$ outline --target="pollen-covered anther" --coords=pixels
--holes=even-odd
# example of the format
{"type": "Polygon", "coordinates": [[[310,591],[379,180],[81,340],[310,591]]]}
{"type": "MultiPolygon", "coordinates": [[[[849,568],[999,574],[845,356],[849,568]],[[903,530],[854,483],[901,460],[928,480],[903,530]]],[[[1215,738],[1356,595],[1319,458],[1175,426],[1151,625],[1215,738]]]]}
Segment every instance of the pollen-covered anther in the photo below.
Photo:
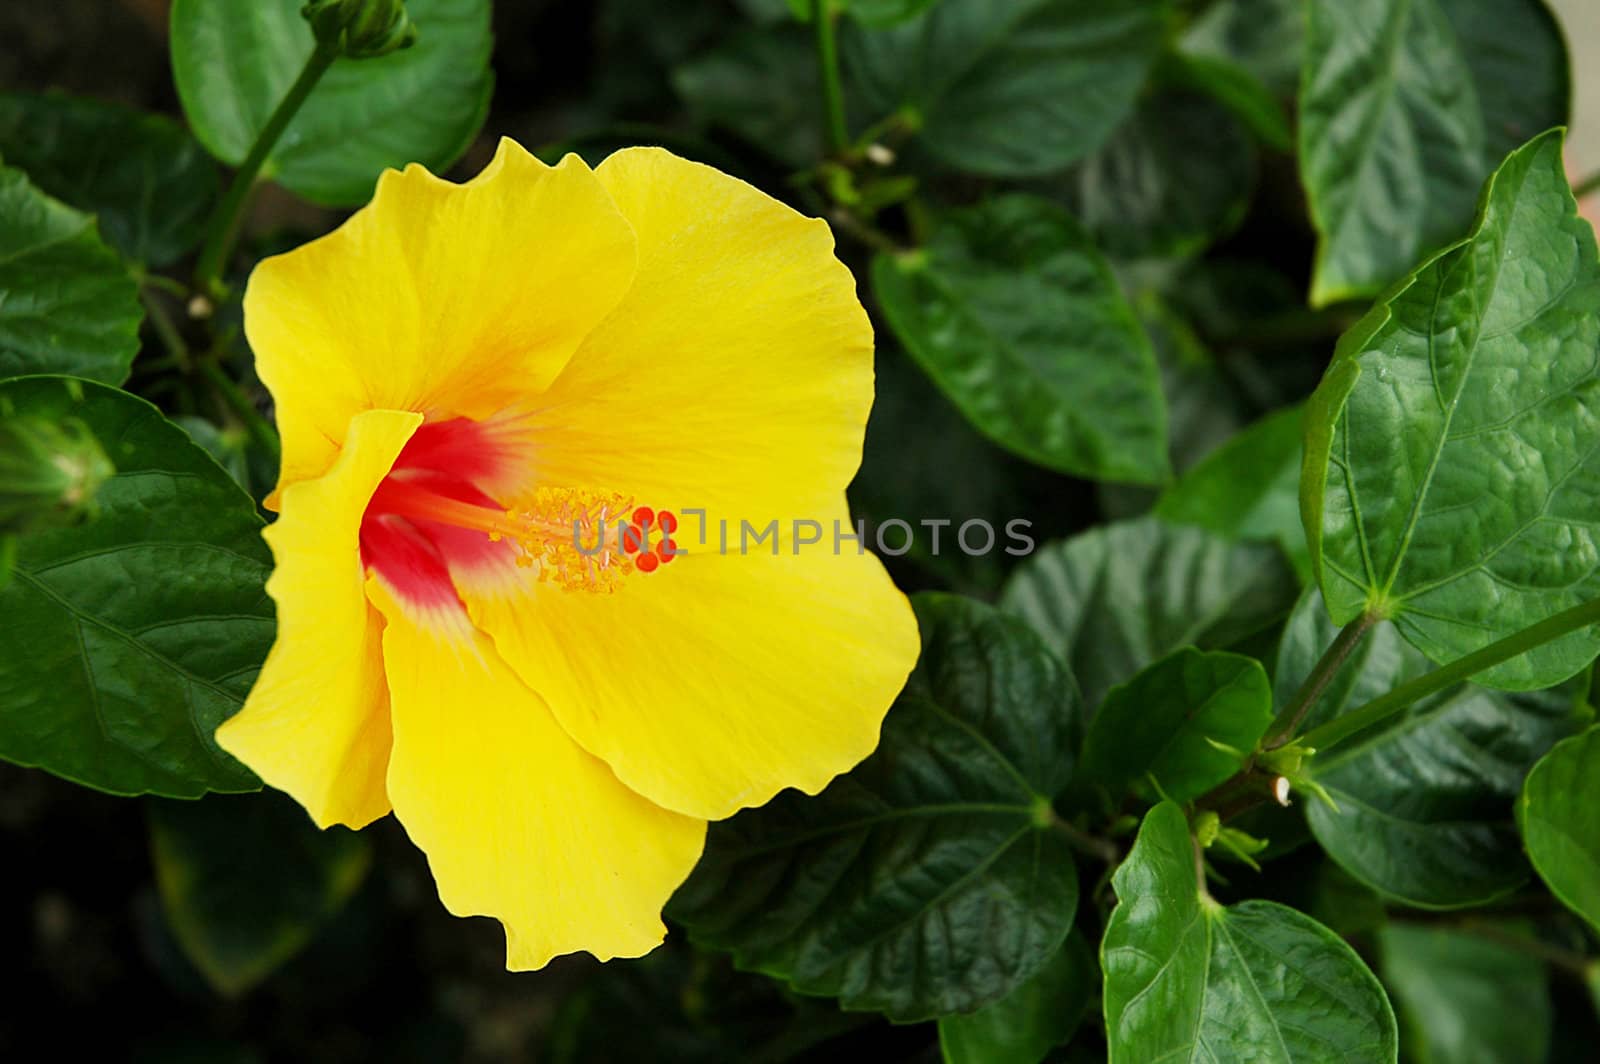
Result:
{"type": "Polygon", "coordinates": [[[509,509],[501,510],[444,495],[412,480],[389,478],[373,497],[372,508],[404,517],[442,523],[485,533],[491,541],[513,544],[518,567],[535,569],[539,580],[553,582],[566,589],[611,592],[621,578],[632,572],[650,572],[682,553],[670,536],[678,527],[677,517],[668,511],[657,512],[648,507],[632,508],[632,501],[622,495],[567,488],[541,487],[509,509]]]}
{"type": "Polygon", "coordinates": [[[566,589],[611,592],[622,577],[637,568],[629,553],[643,550],[646,539],[626,519],[632,501],[614,493],[596,493],[564,488],[541,488],[515,508],[507,511],[505,535],[519,547],[518,565],[537,568],[540,581],[551,581],[566,589]]]}

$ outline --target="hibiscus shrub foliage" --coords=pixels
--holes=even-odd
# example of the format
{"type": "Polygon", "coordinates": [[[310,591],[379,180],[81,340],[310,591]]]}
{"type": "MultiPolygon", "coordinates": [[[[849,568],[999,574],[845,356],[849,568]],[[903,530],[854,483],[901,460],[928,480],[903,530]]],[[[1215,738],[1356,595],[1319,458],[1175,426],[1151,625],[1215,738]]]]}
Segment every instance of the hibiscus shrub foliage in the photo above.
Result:
{"type": "Polygon", "coordinates": [[[0,757],[5,912],[26,978],[0,1004],[0,1055],[98,1045],[134,1060],[942,1060],[963,1064],[1093,1061],[1455,1062],[1589,1059],[1600,1029],[1600,747],[1591,670],[1600,648],[1600,257],[1563,162],[1570,74],[1561,27],[1541,0],[606,0],[590,4],[473,0],[69,0],[1,13],[0,141],[0,757]],[[273,410],[242,333],[240,295],[254,263],[331,230],[391,166],[474,174],[507,134],[549,162],[651,143],[716,167],[829,224],[876,328],[876,398],[849,503],[917,614],[922,654],[868,758],[812,797],[794,790],[710,826],[702,859],[666,906],[667,943],[642,960],[563,959],[538,974],[502,972],[496,927],[444,917],[424,863],[394,824],[322,831],[215,742],[250,690],[276,634],[263,527],[280,454],[273,410]],[[41,44],[66,32],[155,57],[105,73],[41,44]]]}

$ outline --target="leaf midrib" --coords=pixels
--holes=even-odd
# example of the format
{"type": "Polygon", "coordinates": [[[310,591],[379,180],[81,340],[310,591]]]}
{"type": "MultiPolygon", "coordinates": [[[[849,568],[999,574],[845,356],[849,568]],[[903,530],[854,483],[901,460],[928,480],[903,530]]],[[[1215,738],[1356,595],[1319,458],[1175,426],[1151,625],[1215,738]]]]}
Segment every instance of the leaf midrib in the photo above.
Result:
{"type": "MultiPolygon", "coordinates": [[[[1388,598],[1402,567],[1434,477],[1449,441],[1450,427],[1475,366],[1483,337],[1482,326],[1487,307],[1494,303],[1505,263],[1503,250],[1494,260],[1494,273],[1486,298],[1474,301],[1474,311],[1478,327],[1475,331],[1461,370],[1457,387],[1444,416],[1428,469],[1417,491],[1385,582],[1378,594],[1388,598]]],[[[1431,382],[1438,393],[1435,347],[1438,334],[1434,326],[1444,292],[1445,278],[1442,274],[1435,289],[1429,317],[1428,356],[1431,382]]],[[[1460,246],[1460,252],[1471,268],[1476,282],[1477,261],[1470,253],[1484,229],[1480,224],[1467,243],[1460,246]]],[[[1510,218],[1505,221],[1505,229],[1511,229],[1520,206],[1520,196],[1513,196],[1510,218]]],[[[1526,171],[1519,177],[1518,192],[1526,183],[1528,175],[1526,171]]],[[[1369,580],[1377,575],[1369,572],[1369,580]]]]}

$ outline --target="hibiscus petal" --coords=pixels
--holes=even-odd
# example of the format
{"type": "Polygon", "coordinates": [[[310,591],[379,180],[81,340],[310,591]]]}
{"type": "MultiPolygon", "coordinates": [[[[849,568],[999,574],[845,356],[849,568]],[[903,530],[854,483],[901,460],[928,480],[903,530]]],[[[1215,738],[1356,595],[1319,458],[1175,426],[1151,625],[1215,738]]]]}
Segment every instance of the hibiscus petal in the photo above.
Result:
{"type": "Polygon", "coordinates": [[[531,584],[520,591],[489,596],[466,593],[469,612],[523,679],[543,696],[566,731],[590,752],[606,761],[627,786],[669,809],[714,820],[765,801],[787,785],[813,794],[874,750],[883,717],[919,654],[918,628],[909,605],[872,554],[858,555],[850,542],[834,554],[830,521],[824,542],[780,553],[729,554],[689,552],[650,573],[634,573],[614,595],[568,592],[549,584],[531,584]]]}
{"type": "Polygon", "coordinates": [[[491,915],[506,925],[508,967],[513,970],[537,969],[557,955],[584,949],[600,959],[640,956],[658,945],[665,934],[660,909],[696,863],[704,842],[705,822],[664,810],[622,785],[604,763],[584,752],[562,730],[539,697],[515,676],[480,632],[464,645],[443,641],[408,623],[376,580],[367,589],[389,621],[383,643],[393,701],[394,747],[387,784],[397,817],[429,859],[443,904],[455,915],[491,915]]]}
{"type": "Polygon", "coordinates": [[[717,517],[788,517],[832,509],[859,464],[864,427],[872,398],[872,331],[849,271],[834,257],[831,231],[739,180],[658,149],[640,148],[615,152],[595,172],[638,235],[639,267],[629,294],[566,366],[533,414],[539,484],[619,492],[659,509],[706,508],[717,517]]]}
{"type": "Polygon", "coordinates": [[[286,254],[264,260],[252,274],[244,299],[246,328],[261,378],[277,399],[283,443],[281,485],[319,474],[332,461],[352,414],[372,408],[415,409],[435,420],[453,415],[482,419],[513,407],[551,382],[589,331],[616,306],[632,281],[636,259],[632,231],[596,177],[575,155],[551,169],[509,140],[503,140],[493,161],[475,178],[461,186],[435,177],[418,165],[382,174],[373,201],[334,232],[286,254]]]}
{"type": "Polygon", "coordinates": [[[358,541],[361,518],[372,494],[421,420],[420,414],[376,410],[355,417],[341,454],[323,477],[290,485],[283,493],[281,517],[262,533],[274,552],[276,567],[266,586],[278,607],[278,637],[243,708],[218,729],[217,742],[271,785],[297,798],[320,827],[338,823],[358,828],[390,811],[385,782],[390,746],[389,700],[380,648],[382,621],[367,601],[358,541]]]}

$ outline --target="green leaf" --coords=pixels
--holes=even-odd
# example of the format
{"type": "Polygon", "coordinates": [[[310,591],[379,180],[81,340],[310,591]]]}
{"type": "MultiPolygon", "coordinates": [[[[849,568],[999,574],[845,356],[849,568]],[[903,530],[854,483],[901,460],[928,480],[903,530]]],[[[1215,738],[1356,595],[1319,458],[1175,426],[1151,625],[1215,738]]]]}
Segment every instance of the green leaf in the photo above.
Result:
{"type": "Polygon", "coordinates": [[[105,240],[132,261],[153,266],[168,266],[200,243],[206,218],[219,191],[219,177],[214,164],[179,124],[163,116],[147,114],[93,100],[56,95],[0,94],[0,157],[25,171],[37,187],[77,209],[96,214],[105,240]]]}
{"type": "Polygon", "coordinates": [[[139,345],[138,334],[142,316],[136,284],[117,255],[98,238],[93,218],[64,205],[33,187],[21,171],[0,166],[0,378],[37,373],[61,373],[112,383],[124,381],[139,345]]]}
{"type": "Polygon", "coordinates": [[[841,40],[849,84],[859,90],[871,121],[895,115],[916,134],[916,143],[948,168],[999,177],[1039,176],[1057,170],[1093,152],[1131,111],[1163,42],[1170,16],[1168,0],[1103,0],[1093,5],[1072,0],[942,0],[915,19],[882,31],[847,26],[841,40]]]}
{"type": "Polygon", "coordinates": [[[1273,720],[1271,683],[1260,663],[1242,655],[1183,647],[1142,670],[1126,683],[1111,689],[1091,722],[1083,753],[1080,777],[1118,797],[1148,774],[1155,779],[1162,795],[1175,801],[1186,801],[1201,795],[1237,772],[1273,720]]]}
{"type": "Polygon", "coordinates": [[[1099,247],[1115,259],[1182,257],[1197,253],[1213,240],[1236,226],[1244,214],[1256,176],[1256,154],[1248,133],[1227,109],[1204,95],[1180,89],[1169,89],[1143,97],[1133,115],[1093,154],[1081,162],[1066,179],[1063,199],[1099,247]]]}
{"type": "Polygon", "coordinates": [[[180,428],[220,466],[237,483],[248,492],[250,476],[248,453],[249,435],[245,429],[238,427],[223,430],[205,418],[194,416],[176,416],[170,420],[180,428]]]}
{"type": "Polygon", "coordinates": [[[1155,513],[1169,523],[1198,526],[1230,540],[1276,540],[1290,550],[1304,551],[1304,536],[1298,513],[1298,493],[1301,462],[1302,408],[1295,406],[1279,410],[1257,421],[1208,454],[1162,496],[1155,513]]]}
{"type": "MultiPolygon", "coordinates": [[[[1233,436],[1249,420],[1254,407],[1229,373],[1203,344],[1188,321],[1164,300],[1147,290],[1137,301],[1136,312],[1155,353],[1167,414],[1167,453],[1172,470],[1181,477],[1201,457],[1233,436]]],[[[1111,520],[1141,516],[1149,512],[1160,497],[1161,490],[1151,485],[1097,484],[1097,496],[1106,519],[1111,520]]]]}
{"type": "Polygon", "coordinates": [[[30,534],[21,541],[13,580],[0,594],[8,637],[0,658],[0,757],[113,793],[195,797],[207,791],[246,791],[260,787],[254,775],[216,746],[212,731],[239,708],[274,637],[274,609],[263,588],[271,564],[253,504],[214,462],[150,404],[114,389],[69,378],[27,378],[0,383],[0,406],[52,417],[81,418],[104,446],[117,472],[98,492],[99,517],[85,525],[30,534]]]}
{"type": "Polygon", "coordinates": [[[1419,1064],[1497,1064],[1509,1061],[1545,1061],[1548,1057],[1553,1010],[1542,960],[1477,934],[1443,928],[1397,922],[1380,931],[1381,973],[1399,1008],[1409,1059],[1419,1064]]]}
{"type": "MultiPolygon", "coordinates": [[[[366,202],[382,169],[419,161],[437,174],[454,162],[469,145],[486,116],[493,79],[488,63],[491,44],[489,0],[409,0],[408,9],[420,35],[413,47],[377,59],[341,59],[326,73],[269,156],[263,173],[309,200],[328,206],[352,206],[366,202]]],[[[300,15],[303,0],[174,0],[171,21],[172,67],[185,113],[199,140],[220,160],[238,165],[303,67],[315,47],[310,27],[300,15]]]]}
{"type": "Polygon", "coordinates": [[[213,796],[197,802],[152,801],[148,805],[152,862],[166,920],[185,953],[217,991],[231,997],[248,991],[300,951],[353,894],[370,866],[371,852],[365,837],[338,826],[320,832],[293,800],[271,791],[249,796],[213,796]]]}
{"type": "Polygon", "coordinates": [[[1171,84],[1202,92],[1226,108],[1249,128],[1262,143],[1277,151],[1288,152],[1294,146],[1288,118],[1280,101],[1256,75],[1242,65],[1222,57],[1177,52],[1169,57],[1162,70],[1163,79],[1171,84]]]}
{"type": "Polygon", "coordinates": [[[1133,850],[1112,878],[1119,904],[1110,917],[1101,949],[1110,1064],[1169,1060],[1268,1060],[1285,1064],[1335,1061],[1390,1062],[1397,1060],[1396,1020],[1380,985],[1353,950],[1338,936],[1302,913],[1271,902],[1253,900],[1223,907],[1203,892],[1198,881],[1193,844],[1180,807],[1165,801],[1147,814],[1133,850]]]}
{"type": "Polygon", "coordinates": [[[672,85],[693,113],[703,121],[731,130],[787,165],[798,168],[813,165],[823,154],[822,129],[817,117],[818,85],[817,63],[809,33],[793,25],[774,28],[751,28],[735,35],[717,49],[699,54],[672,72],[672,85]]]}
{"type": "MultiPolygon", "coordinates": [[[[1562,163],[1562,136],[1552,132],[1511,155],[1489,183],[1473,237],[1425,264],[1341,340],[1334,362],[1308,407],[1302,506],[1309,543],[1332,618],[1341,625],[1369,608],[1394,620],[1403,635],[1436,662],[1446,663],[1600,594],[1594,501],[1600,493],[1600,276],[1593,229],[1578,217],[1562,163]]],[[[1600,652],[1600,627],[1578,631],[1479,674],[1477,681],[1501,689],[1550,687],[1579,671],[1600,652]]]]}
{"type": "Polygon", "coordinates": [[[1031,546],[1011,537],[1072,519],[1076,511],[1072,500],[1063,498],[1058,477],[1003,450],[975,431],[918,367],[886,338],[879,338],[875,362],[875,393],[859,471],[848,489],[852,513],[867,523],[869,536],[884,521],[909,515],[948,515],[951,525],[942,529],[936,550],[931,534],[917,534],[906,557],[956,589],[988,597],[997,591],[1007,572],[1031,546]],[[996,550],[967,555],[955,539],[966,520],[988,521],[998,534],[996,550]]]}
{"type": "Polygon", "coordinates": [[[803,994],[838,996],[846,1010],[879,1010],[905,1023],[975,1009],[1005,997],[1041,969],[1060,948],[1072,925],[1078,890],[1072,851],[1050,825],[1050,800],[1070,778],[1080,732],[1079,703],[1072,677],[1022,624],[974,601],[946,595],[919,595],[914,599],[923,638],[922,658],[885,722],[880,747],[869,759],[811,799],[787,791],[767,805],[711,826],[704,858],[669,907],[669,916],[687,924],[695,943],[733,952],[738,966],[784,979],[803,994]]]}
{"type": "Polygon", "coordinates": [[[1275,549],[1261,544],[1233,544],[1199,529],[1175,527],[1148,518],[1105,525],[1066,540],[1047,544],[1015,572],[1001,593],[1000,607],[1028,622],[1067,663],[1077,677],[1087,707],[1098,707],[1109,689],[1180,646],[1225,647],[1285,617],[1298,591],[1294,577],[1275,549]]]}
{"type": "MultiPolygon", "coordinates": [[[[1309,772],[1338,805],[1337,812],[1314,800],[1306,806],[1311,831],[1325,851],[1352,876],[1392,898],[1423,908],[1453,908],[1485,903],[1518,888],[1528,878],[1511,813],[1524,774],[1541,755],[1571,730],[1571,692],[1561,691],[1514,695],[1462,684],[1437,695],[1313,758],[1309,772]]],[[[1394,625],[1381,621],[1372,628],[1308,716],[1307,729],[1332,720],[1430,669],[1428,661],[1401,638],[1394,625]]],[[[1284,633],[1275,676],[1279,703],[1286,703],[1338,633],[1315,592],[1303,598],[1284,633]]]]}
{"type": "Polygon", "coordinates": [[[1600,931],[1600,818],[1594,814],[1600,806],[1600,728],[1593,728],[1558,744],[1528,773],[1517,807],[1517,819],[1532,865],[1553,894],[1596,929],[1600,931]]]}
{"type": "Polygon", "coordinates": [[[1221,60],[1248,72],[1276,97],[1285,98],[1293,95],[1298,88],[1305,33],[1304,28],[1305,16],[1302,0],[1218,0],[1208,5],[1183,34],[1180,45],[1185,55],[1221,60]]]}
{"type": "Polygon", "coordinates": [[[1478,187],[1510,150],[1541,131],[1566,122],[1569,68],[1559,28],[1541,0],[1311,0],[1301,98],[1300,153],[1303,177],[1319,242],[1311,295],[1313,306],[1375,295],[1426,254],[1455,238],[1470,220],[1478,187]]]}
{"type": "MultiPolygon", "coordinates": [[[[936,0],[824,0],[834,12],[844,12],[865,25],[879,27],[895,25],[916,16],[933,4],[936,0]]],[[[794,17],[803,22],[810,22],[814,0],[785,0],[794,17]]]]}
{"type": "Polygon", "coordinates": [[[973,1013],[942,1017],[937,1026],[945,1064],[1038,1064],[1053,1047],[1066,1042],[1076,1031],[1094,996],[1098,974],[1093,956],[1082,935],[1074,931],[1063,946],[1038,973],[1002,999],[973,1013]]]}
{"type": "Polygon", "coordinates": [[[915,359],[980,431],[1011,451],[1047,467],[1092,478],[1155,484],[1166,479],[1165,414],[1156,364],[1148,341],[1100,255],[1073,220],[1057,206],[1036,197],[1012,195],[948,214],[923,250],[905,255],[880,254],[872,263],[873,286],[890,326],[915,359]]]}

